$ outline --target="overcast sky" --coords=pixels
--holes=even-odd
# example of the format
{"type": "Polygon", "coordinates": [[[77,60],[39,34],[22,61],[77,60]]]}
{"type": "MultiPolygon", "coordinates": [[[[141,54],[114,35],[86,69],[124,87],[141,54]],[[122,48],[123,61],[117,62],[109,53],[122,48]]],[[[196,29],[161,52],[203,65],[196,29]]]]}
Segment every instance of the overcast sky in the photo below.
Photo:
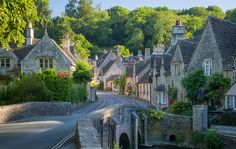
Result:
{"type": "MultiPolygon", "coordinates": [[[[147,6],[153,7],[164,6],[174,9],[181,9],[188,8],[196,6],[202,6],[206,7],[210,5],[216,5],[223,9],[225,11],[229,9],[236,8],[236,0],[93,0],[94,4],[94,6],[99,5],[97,4],[101,5],[102,9],[108,9],[114,6],[120,5],[130,10],[132,10],[138,7],[147,6]]],[[[65,6],[68,2],[68,0],[50,0],[50,7],[53,11],[53,16],[60,16],[61,14],[64,10],[65,6]]]]}

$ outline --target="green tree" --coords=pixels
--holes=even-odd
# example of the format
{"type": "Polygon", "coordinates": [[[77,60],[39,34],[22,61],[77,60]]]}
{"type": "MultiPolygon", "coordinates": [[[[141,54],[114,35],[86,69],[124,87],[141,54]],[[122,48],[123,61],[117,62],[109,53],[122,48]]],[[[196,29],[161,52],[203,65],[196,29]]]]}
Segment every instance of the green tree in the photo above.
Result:
{"type": "Polygon", "coordinates": [[[137,51],[141,49],[145,46],[143,45],[144,41],[144,35],[142,30],[137,28],[137,29],[134,30],[132,34],[129,38],[126,43],[126,47],[130,48],[132,52],[132,53],[136,54],[139,52],[137,51]]]}
{"type": "Polygon", "coordinates": [[[118,48],[120,49],[120,53],[121,57],[125,57],[130,56],[130,50],[124,46],[122,45],[117,45],[113,47],[113,50],[115,53],[118,48]]]}
{"type": "Polygon", "coordinates": [[[119,77],[119,94],[124,94],[125,93],[126,81],[126,69],[124,69],[124,74],[119,77]]]}
{"type": "Polygon", "coordinates": [[[110,26],[113,32],[112,34],[112,38],[115,42],[115,44],[124,44],[125,42],[125,36],[126,38],[125,31],[125,24],[126,24],[129,12],[127,9],[120,6],[115,6],[117,7],[113,7],[107,10],[109,14],[110,18],[109,23],[110,21],[110,26]]]}
{"type": "Polygon", "coordinates": [[[190,15],[198,16],[202,17],[206,17],[208,14],[207,10],[203,7],[192,7],[192,8],[185,10],[181,11],[180,14],[183,15],[189,14],[190,15]]]}
{"type": "Polygon", "coordinates": [[[198,70],[193,73],[189,74],[182,79],[181,84],[185,89],[186,91],[186,96],[191,102],[192,100],[192,104],[199,103],[197,102],[202,102],[203,98],[204,85],[206,84],[207,79],[202,70],[198,70]]]}
{"type": "Polygon", "coordinates": [[[90,66],[87,62],[80,60],[79,60],[77,64],[76,71],[73,73],[74,81],[79,84],[83,83],[87,83],[87,82],[91,81],[92,73],[91,75],[92,66],[90,66]]]}
{"type": "Polygon", "coordinates": [[[65,7],[65,12],[66,16],[73,17],[77,17],[78,13],[77,15],[77,10],[78,0],[68,0],[68,3],[65,7]]]}
{"type": "Polygon", "coordinates": [[[220,100],[221,99],[222,99],[227,88],[231,86],[230,85],[231,80],[228,78],[224,78],[224,76],[222,74],[216,73],[214,74],[213,74],[207,79],[206,86],[205,91],[206,89],[206,96],[208,100],[211,100],[212,106],[216,106],[221,105],[220,100]]]}
{"type": "Polygon", "coordinates": [[[36,6],[34,5],[34,1],[32,0],[1,0],[0,3],[0,41],[3,47],[8,49],[10,44],[8,43],[13,42],[18,46],[22,45],[25,41],[24,34],[24,30],[26,26],[27,21],[34,21],[38,19],[36,6]]]}
{"type": "Polygon", "coordinates": [[[233,9],[226,11],[226,14],[225,19],[229,21],[234,22],[236,23],[236,8],[234,9],[233,9]]]}
{"type": "Polygon", "coordinates": [[[225,16],[225,14],[221,8],[217,6],[209,6],[209,8],[208,6],[206,10],[208,11],[208,15],[209,15],[219,18],[223,19],[225,16]]]}
{"type": "Polygon", "coordinates": [[[81,58],[86,59],[89,57],[89,51],[88,49],[92,47],[91,43],[88,41],[86,39],[82,34],[78,34],[77,36],[76,34],[74,41],[75,39],[75,46],[74,44],[75,48],[75,52],[79,54],[81,58]]]}

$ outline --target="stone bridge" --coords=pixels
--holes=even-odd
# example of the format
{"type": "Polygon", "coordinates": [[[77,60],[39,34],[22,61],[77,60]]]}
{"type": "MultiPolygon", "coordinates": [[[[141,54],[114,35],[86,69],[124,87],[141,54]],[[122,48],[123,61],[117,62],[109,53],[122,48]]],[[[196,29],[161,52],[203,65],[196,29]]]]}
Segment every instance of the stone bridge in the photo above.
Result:
{"type": "Polygon", "coordinates": [[[82,120],[78,121],[77,132],[77,148],[86,149],[96,148],[97,149],[112,149],[116,143],[120,148],[125,149],[138,149],[138,145],[146,140],[147,117],[139,112],[145,108],[135,106],[127,105],[117,105],[112,107],[111,107],[89,115],[82,120]]]}

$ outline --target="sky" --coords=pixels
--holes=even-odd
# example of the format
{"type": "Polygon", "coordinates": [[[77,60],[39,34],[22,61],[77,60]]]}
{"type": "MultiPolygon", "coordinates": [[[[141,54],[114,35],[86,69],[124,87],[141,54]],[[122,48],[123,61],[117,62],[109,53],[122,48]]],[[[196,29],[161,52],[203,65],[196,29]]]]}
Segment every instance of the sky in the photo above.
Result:
{"type": "MultiPolygon", "coordinates": [[[[132,10],[139,7],[146,6],[152,7],[165,6],[169,8],[175,9],[179,9],[190,8],[196,6],[201,6],[206,7],[210,5],[214,5],[218,6],[225,11],[231,9],[236,8],[236,0],[93,0],[94,6],[99,5],[100,5],[102,9],[108,9],[115,6],[119,5],[124,7],[130,10],[132,10]]],[[[51,8],[53,12],[53,16],[60,16],[61,14],[64,10],[65,6],[68,2],[68,0],[50,0],[50,8],[51,8]]]]}

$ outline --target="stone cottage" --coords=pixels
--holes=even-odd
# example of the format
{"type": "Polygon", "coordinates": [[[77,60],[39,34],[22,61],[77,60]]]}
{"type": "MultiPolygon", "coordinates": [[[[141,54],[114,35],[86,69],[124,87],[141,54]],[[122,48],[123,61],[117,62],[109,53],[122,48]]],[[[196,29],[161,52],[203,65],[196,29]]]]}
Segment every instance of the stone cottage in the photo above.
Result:
{"type": "MultiPolygon", "coordinates": [[[[192,57],[188,67],[187,72],[190,73],[198,69],[200,69],[204,70],[204,75],[209,76],[216,72],[221,73],[223,73],[224,77],[227,77],[231,79],[233,84],[235,80],[235,69],[236,47],[236,24],[231,22],[230,22],[210,16],[207,21],[205,29],[202,35],[195,51],[192,57]]],[[[228,96],[226,96],[226,100],[225,102],[222,98],[222,105],[226,104],[225,107],[232,107],[227,104],[231,104],[234,100],[234,98],[228,98],[228,96]]],[[[231,89],[231,90],[228,91],[228,95],[230,96],[231,91],[234,90],[234,84],[231,89]]]]}
{"type": "MultiPolygon", "coordinates": [[[[0,71],[1,80],[9,80],[15,76],[13,75],[19,75],[20,71],[26,74],[37,72],[41,69],[42,70],[49,68],[54,68],[58,70],[62,70],[75,71],[77,61],[70,51],[70,44],[69,39],[63,41],[63,48],[59,47],[59,45],[47,35],[46,31],[45,34],[40,40],[34,38],[34,31],[32,27],[32,23],[29,23],[26,29],[27,36],[26,37],[26,46],[19,48],[13,48],[7,51],[4,49],[0,48],[0,60],[1,64],[0,71]]],[[[3,89],[8,83],[1,83],[3,89]]],[[[9,82],[7,81],[0,81],[3,82],[9,82]]]]}

